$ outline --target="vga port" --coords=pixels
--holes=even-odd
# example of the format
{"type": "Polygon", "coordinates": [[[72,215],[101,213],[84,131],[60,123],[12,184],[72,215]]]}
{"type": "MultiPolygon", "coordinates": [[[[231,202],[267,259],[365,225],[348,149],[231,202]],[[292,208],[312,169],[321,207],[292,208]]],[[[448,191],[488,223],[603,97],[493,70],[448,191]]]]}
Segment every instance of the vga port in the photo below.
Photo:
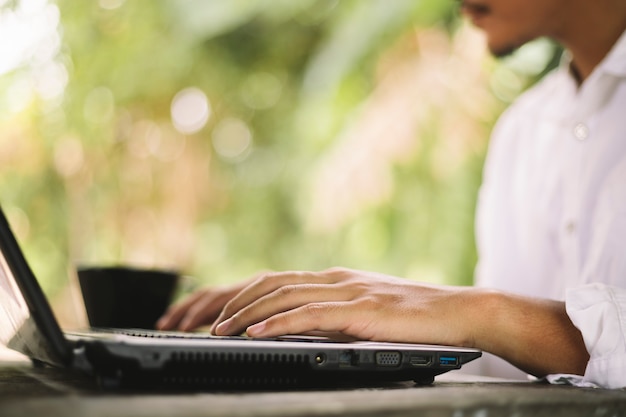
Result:
{"type": "Polygon", "coordinates": [[[381,351],[375,353],[375,359],[376,365],[386,367],[395,367],[400,365],[401,361],[401,353],[396,351],[381,351]]]}

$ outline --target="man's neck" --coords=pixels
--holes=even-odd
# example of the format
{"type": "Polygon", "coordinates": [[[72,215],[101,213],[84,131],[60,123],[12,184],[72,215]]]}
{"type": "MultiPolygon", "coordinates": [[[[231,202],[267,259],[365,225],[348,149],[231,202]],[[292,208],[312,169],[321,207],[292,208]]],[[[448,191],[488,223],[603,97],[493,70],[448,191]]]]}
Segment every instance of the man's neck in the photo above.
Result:
{"type": "Polygon", "coordinates": [[[563,28],[563,33],[555,35],[556,40],[560,41],[572,54],[572,72],[580,85],[588,77],[609,52],[626,29],[626,3],[622,0],[597,0],[591,1],[585,0],[581,2],[577,2],[578,8],[573,18],[568,21],[568,25],[563,28]]]}

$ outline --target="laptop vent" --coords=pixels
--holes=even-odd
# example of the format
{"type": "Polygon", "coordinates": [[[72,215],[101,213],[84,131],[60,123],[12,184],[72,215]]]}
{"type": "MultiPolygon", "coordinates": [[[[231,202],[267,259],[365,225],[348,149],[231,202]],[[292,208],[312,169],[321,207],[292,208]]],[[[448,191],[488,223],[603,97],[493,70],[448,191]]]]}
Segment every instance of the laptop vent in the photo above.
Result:
{"type": "Polygon", "coordinates": [[[287,386],[299,385],[309,366],[307,355],[290,354],[228,353],[215,353],[178,351],[172,353],[169,360],[165,371],[161,376],[161,383],[167,385],[182,386],[213,386],[223,388],[231,388],[287,386]]]}
{"type": "Polygon", "coordinates": [[[172,352],[170,359],[171,362],[182,363],[190,363],[199,364],[204,363],[209,364],[213,363],[230,364],[301,364],[308,363],[307,355],[285,354],[273,354],[221,353],[199,352],[172,352]]]}

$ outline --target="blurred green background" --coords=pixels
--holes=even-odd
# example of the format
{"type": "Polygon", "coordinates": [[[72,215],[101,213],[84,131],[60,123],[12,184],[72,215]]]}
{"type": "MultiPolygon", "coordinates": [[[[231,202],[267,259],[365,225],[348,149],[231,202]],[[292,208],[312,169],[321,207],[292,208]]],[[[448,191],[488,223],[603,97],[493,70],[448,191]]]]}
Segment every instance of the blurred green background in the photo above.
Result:
{"type": "Polygon", "coordinates": [[[490,128],[507,104],[555,62],[555,47],[545,42],[536,42],[503,63],[488,57],[481,34],[460,18],[457,2],[446,0],[132,0],[71,1],[67,0],[0,0],[0,201],[33,268],[65,321],[71,321],[73,312],[63,307],[71,295],[72,270],[76,264],[118,264],[177,269],[196,278],[196,285],[231,283],[261,270],[308,269],[347,266],[433,282],[471,284],[476,255],[473,232],[474,210],[490,128]]]}

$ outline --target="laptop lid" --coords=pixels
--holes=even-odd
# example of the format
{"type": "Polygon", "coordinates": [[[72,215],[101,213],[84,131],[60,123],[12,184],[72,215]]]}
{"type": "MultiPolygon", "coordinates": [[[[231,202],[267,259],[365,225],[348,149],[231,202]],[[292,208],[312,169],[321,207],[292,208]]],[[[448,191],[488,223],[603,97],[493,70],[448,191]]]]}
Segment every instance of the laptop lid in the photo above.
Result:
{"type": "Polygon", "coordinates": [[[0,206],[0,341],[8,347],[26,355],[33,359],[59,366],[66,366],[70,363],[72,356],[72,351],[59,326],[48,302],[23,255],[6,219],[4,212],[0,206]]]}
{"type": "Polygon", "coordinates": [[[171,332],[139,332],[127,329],[109,333],[83,334],[63,333],[44,294],[24,257],[0,206],[0,341],[9,347],[26,355],[32,359],[53,365],[76,369],[95,375],[103,386],[117,388],[122,386],[169,388],[206,387],[222,389],[260,387],[329,386],[339,383],[351,383],[359,385],[377,384],[386,381],[400,381],[413,380],[419,383],[431,383],[436,375],[459,368],[464,364],[481,356],[480,350],[455,347],[359,341],[355,342],[339,342],[327,339],[297,336],[269,339],[252,339],[241,337],[219,337],[171,332]]]}

